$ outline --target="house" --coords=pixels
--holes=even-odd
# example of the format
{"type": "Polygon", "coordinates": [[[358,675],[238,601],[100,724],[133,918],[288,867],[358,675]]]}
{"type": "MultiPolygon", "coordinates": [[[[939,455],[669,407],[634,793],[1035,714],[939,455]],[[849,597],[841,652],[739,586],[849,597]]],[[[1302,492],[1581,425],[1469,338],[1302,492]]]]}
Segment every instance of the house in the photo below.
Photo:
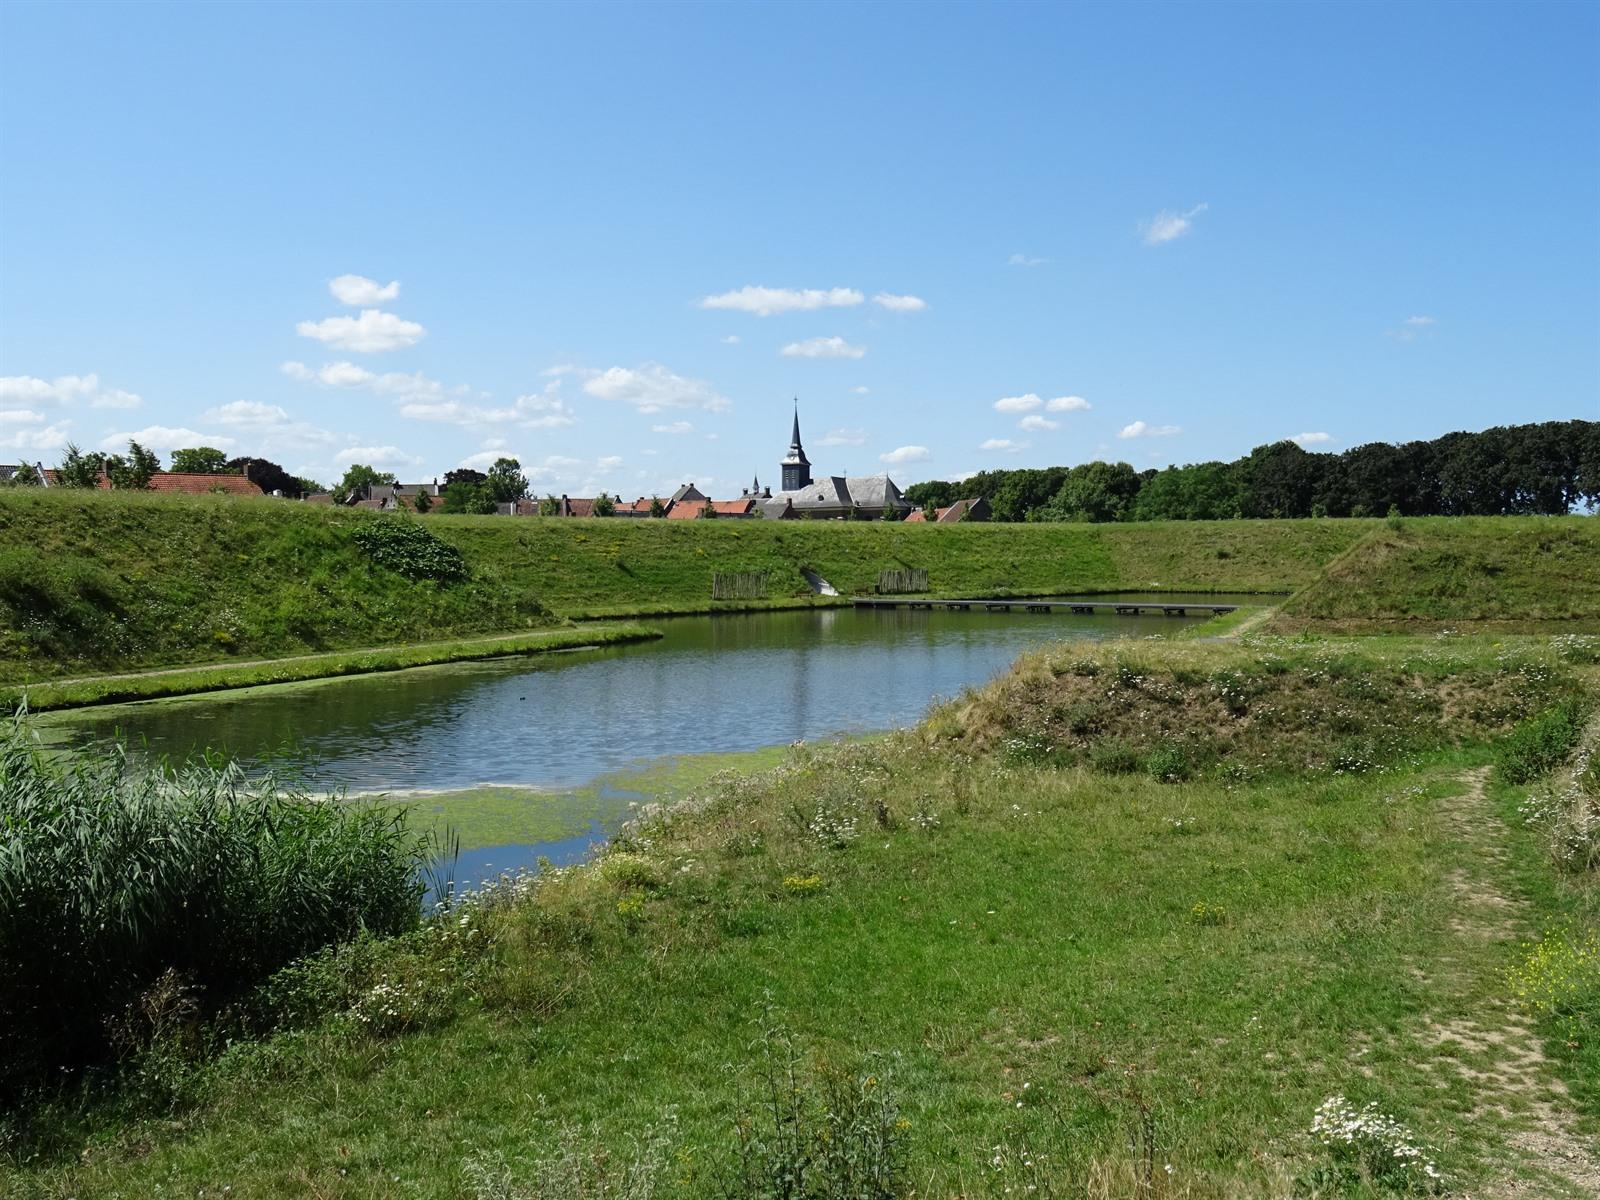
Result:
{"type": "Polygon", "coordinates": [[[242,474],[201,474],[166,472],[155,472],[149,481],[148,489],[154,492],[248,496],[259,497],[264,494],[260,487],[242,474]]]}
{"type": "Polygon", "coordinates": [[[688,502],[673,503],[667,514],[669,520],[699,519],[705,517],[708,505],[712,511],[711,515],[717,518],[754,519],[761,516],[756,498],[748,495],[737,500],[688,502]]]}
{"type": "MultiPolygon", "coordinates": [[[[398,510],[415,511],[417,498],[422,495],[428,496],[431,506],[436,507],[443,492],[436,478],[432,483],[412,484],[370,484],[360,491],[351,493],[343,502],[345,506],[382,511],[394,511],[398,510]]],[[[313,502],[325,502],[313,497],[307,497],[313,502]]]]}
{"type": "Polygon", "coordinates": [[[913,508],[887,473],[868,476],[827,476],[813,480],[810,463],[803,449],[796,410],[793,421],[791,443],[787,454],[780,462],[782,489],[769,497],[763,496],[757,501],[763,516],[770,518],[786,513],[800,519],[883,519],[902,520],[913,508]]]}
{"type": "Polygon", "coordinates": [[[991,510],[987,500],[980,498],[961,500],[951,505],[935,510],[935,515],[930,519],[923,510],[919,509],[912,512],[906,519],[907,523],[918,523],[930,521],[934,523],[985,522],[990,519],[991,510]]]}

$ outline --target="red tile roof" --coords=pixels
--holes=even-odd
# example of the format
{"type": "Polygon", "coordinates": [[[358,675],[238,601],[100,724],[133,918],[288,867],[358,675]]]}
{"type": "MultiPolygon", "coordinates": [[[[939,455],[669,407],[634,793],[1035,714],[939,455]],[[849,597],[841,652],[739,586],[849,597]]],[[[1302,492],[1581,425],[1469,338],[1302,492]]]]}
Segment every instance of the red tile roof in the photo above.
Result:
{"type": "Polygon", "coordinates": [[[924,510],[920,509],[915,509],[904,519],[908,523],[924,523],[927,519],[924,510]]]}
{"type": "Polygon", "coordinates": [[[179,492],[193,494],[222,493],[236,495],[261,496],[263,492],[259,486],[238,474],[199,474],[164,472],[158,472],[151,477],[149,490],[160,492],[179,492]]]}

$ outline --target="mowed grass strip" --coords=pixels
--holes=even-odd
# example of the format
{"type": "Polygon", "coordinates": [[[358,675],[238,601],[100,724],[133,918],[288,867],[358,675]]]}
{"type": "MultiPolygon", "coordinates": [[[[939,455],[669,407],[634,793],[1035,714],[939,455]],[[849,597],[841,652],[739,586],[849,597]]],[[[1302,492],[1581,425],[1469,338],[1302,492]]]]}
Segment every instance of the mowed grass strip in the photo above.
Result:
{"type": "Polygon", "coordinates": [[[41,711],[196,694],[205,692],[399,670],[439,664],[591,648],[657,638],[661,632],[631,623],[555,629],[486,638],[453,640],[235,664],[225,663],[201,667],[125,675],[51,681],[0,688],[0,707],[41,711]]]}

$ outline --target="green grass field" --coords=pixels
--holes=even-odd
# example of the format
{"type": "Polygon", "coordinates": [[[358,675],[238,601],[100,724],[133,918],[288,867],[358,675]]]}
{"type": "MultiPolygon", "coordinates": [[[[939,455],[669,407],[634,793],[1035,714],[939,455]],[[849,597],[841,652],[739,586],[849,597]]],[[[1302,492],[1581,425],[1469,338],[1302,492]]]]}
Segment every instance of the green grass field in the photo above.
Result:
{"type": "Polygon", "coordinates": [[[443,940],[406,942],[300,981],[326,1014],[105,1100],[61,1101],[12,1126],[10,1196],[490,1197],[747,1195],[751,1137],[770,1149],[794,1129],[821,1196],[835,1196],[815,1148],[833,1144],[892,1159],[896,1189],[865,1195],[1187,1197],[1390,1195],[1310,1135],[1314,1112],[1332,1096],[1375,1105],[1407,1126],[1452,1193],[1582,1196],[1600,1109],[1600,960],[1560,973],[1539,968],[1530,944],[1546,933],[1570,947],[1600,919],[1593,879],[1554,868],[1543,829],[1517,810],[1535,788],[1503,784],[1490,768],[1505,732],[1594,687],[1594,640],[1372,639],[1328,643],[1253,637],[1240,644],[1121,642],[1038,653],[982,693],[948,704],[919,729],[867,744],[791,750],[768,772],[713,775],[709,758],[660,794],[678,803],[645,816],[596,866],[562,871],[446,918],[443,940]],[[1138,732],[1143,712],[1244,729],[1216,738],[1185,780],[1167,772],[1138,732]],[[1068,716],[1084,680],[1128,692],[1083,739],[1068,716]],[[1368,735],[1360,763],[1327,752],[1327,727],[1340,719],[1368,735]],[[1556,979],[1564,999],[1547,1011],[1519,1001],[1520,978],[1556,979]],[[380,984],[394,1011],[386,1020],[362,1007],[380,984]],[[775,1094],[796,1123],[768,1126],[775,1094]],[[795,1062],[759,1048],[789,1042],[795,1062]]]}

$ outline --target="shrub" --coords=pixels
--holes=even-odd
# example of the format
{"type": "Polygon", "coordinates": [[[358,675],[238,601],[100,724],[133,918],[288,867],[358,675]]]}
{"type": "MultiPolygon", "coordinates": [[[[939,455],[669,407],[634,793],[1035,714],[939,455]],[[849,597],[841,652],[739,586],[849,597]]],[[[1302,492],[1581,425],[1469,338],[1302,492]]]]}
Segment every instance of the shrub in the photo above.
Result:
{"type": "Polygon", "coordinates": [[[362,525],[352,535],[357,547],[375,564],[411,580],[432,580],[446,583],[464,579],[467,574],[466,564],[459,550],[439,538],[416,521],[403,518],[381,518],[362,525]]]}
{"type": "Polygon", "coordinates": [[[1582,706],[1576,699],[1570,699],[1515,727],[1496,747],[1496,766],[1503,780],[1515,784],[1529,782],[1551,772],[1565,760],[1576,745],[1582,732],[1584,717],[1582,706]]]}
{"type": "Polygon", "coordinates": [[[407,831],[401,813],[372,806],[316,801],[266,780],[249,786],[237,767],[209,761],[176,770],[133,770],[122,752],[47,757],[30,737],[25,718],[17,717],[0,729],[0,1100],[41,1073],[116,1057],[115,1025],[137,1010],[164,975],[206,1015],[302,955],[366,930],[389,935],[417,926],[421,891],[416,874],[426,839],[407,831]]]}
{"type": "Polygon", "coordinates": [[[809,1071],[792,1037],[784,1030],[768,1027],[755,1048],[762,1077],[759,1101],[740,1115],[735,1124],[733,1165],[721,1191],[744,1200],[895,1200],[908,1194],[904,1142],[909,1123],[900,1116],[889,1063],[880,1061],[854,1071],[824,1067],[809,1071]]]}

